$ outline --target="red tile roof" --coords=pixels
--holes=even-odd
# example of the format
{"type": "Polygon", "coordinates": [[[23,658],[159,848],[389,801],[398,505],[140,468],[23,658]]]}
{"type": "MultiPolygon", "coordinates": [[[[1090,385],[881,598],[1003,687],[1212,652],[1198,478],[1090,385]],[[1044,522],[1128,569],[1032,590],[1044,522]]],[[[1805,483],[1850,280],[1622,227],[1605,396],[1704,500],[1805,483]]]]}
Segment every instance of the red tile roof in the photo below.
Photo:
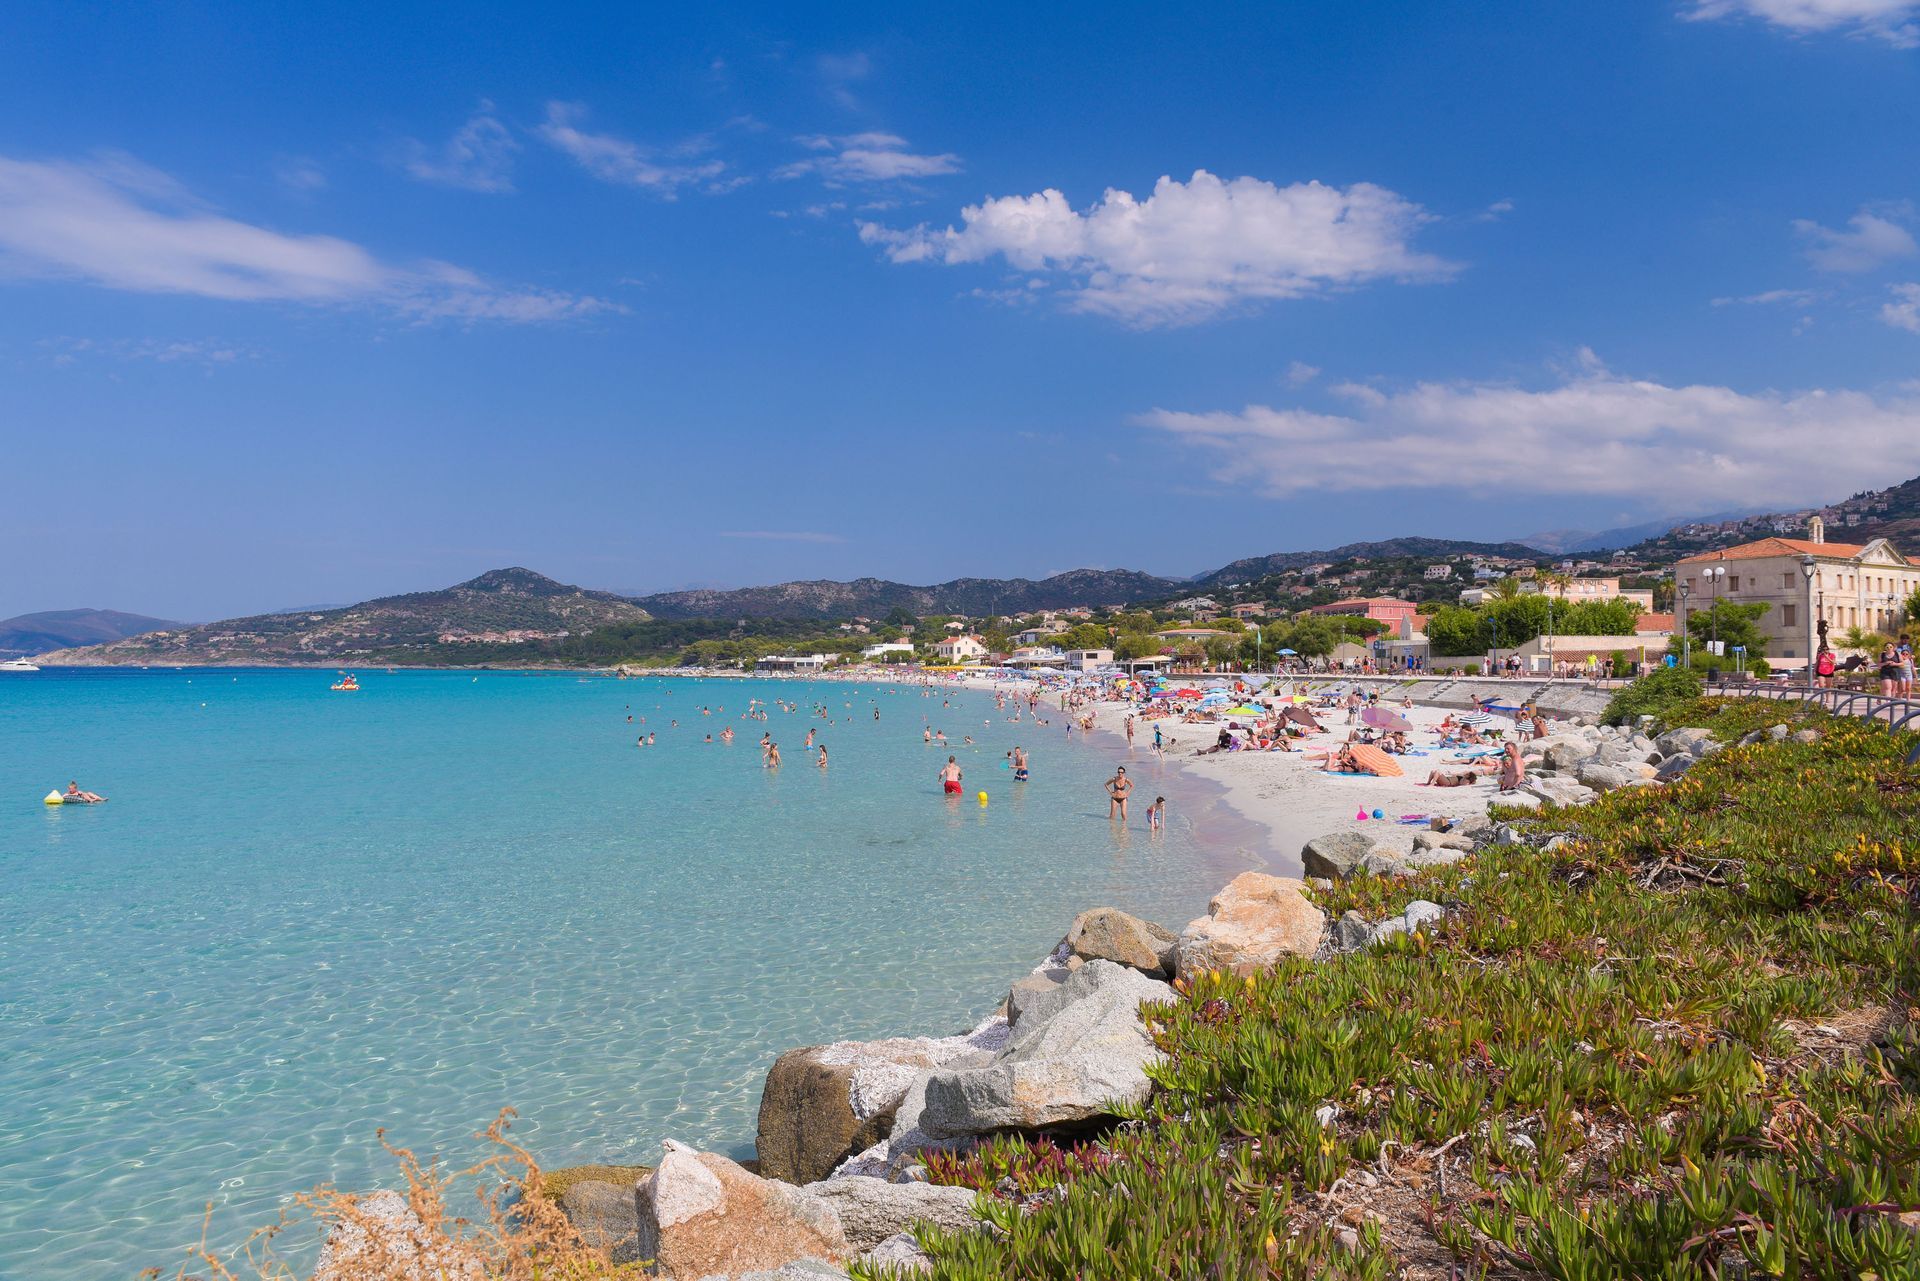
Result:
{"type": "Polygon", "coordinates": [[[1650,633],[1657,632],[1670,633],[1674,631],[1676,624],[1676,615],[1672,613],[1657,613],[1643,612],[1635,618],[1636,633],[1650,633]]]}
{"type": "Polygon", "coordinates": [[[1850,559],[1859,556],[1867,545],[1829,542],[1818,543],[1805,539],[1770,537],[1717,551],[1687,556],[1676,563],[1684,564],[1772,557],[1813,555],[1821,558],[1850,559]]]}

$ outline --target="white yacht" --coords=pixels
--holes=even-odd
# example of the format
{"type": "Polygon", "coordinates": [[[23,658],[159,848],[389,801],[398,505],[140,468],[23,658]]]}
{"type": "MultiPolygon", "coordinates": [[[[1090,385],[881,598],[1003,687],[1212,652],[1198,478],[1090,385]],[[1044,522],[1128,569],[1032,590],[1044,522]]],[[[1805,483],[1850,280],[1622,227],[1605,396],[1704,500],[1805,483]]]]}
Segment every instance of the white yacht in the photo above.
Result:
{"type": "Polygon", "coordinates": [[[33,672],[41,670],[24,657],[19,657],[0,663],[0,672],[33,672]]]}

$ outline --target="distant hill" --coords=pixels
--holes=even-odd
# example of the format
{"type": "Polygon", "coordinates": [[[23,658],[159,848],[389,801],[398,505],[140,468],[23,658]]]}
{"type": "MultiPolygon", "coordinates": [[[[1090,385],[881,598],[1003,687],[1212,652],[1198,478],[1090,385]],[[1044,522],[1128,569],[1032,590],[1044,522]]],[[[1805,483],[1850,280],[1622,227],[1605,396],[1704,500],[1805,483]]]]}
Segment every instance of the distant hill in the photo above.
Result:
{"type": "Polygon", "coordinates": [[[1207,587],[1258,580],[1265,577],[1321,563],[1331,564],[1354,559],[1385,560],[1409,557],[1439,560],[1462,556],[1488,556],[1537,561],[1542,556],[1539,549],[1515,542],[1491,543],[1418,537],[1401,537],[1387,540],[1349,544],[1330,549],[1279,553],[1237,560],[1193,580],[1195,585],[1207,587]]]}
{"type": "Polygon", "coordinates": [[[1657,564],[1779,533],[1803,537],[1809,518],[1817,514],[1825,521],[1828,541],[1844,543],[1864,543],[1876,538],[1887,538],[1908,557],[1920,554],[1920,476],[1882,490],[1865,491],[1824,506],[1723,518],[1711,518],[1675,525],[1624,549],[1634,558],[1657,564]]]}
{"type": "Polygon", "coordinates": [[[812,580],[733,590],[699,590],[663,593],[636,598],[636,603],[659,618],[782,618],[841,619],[856,616],[880,618],[897,607],[914,614],[957,614],[976,616],[1032,612],[1040,609],[1125,604],[1177,595],[1187,584],[1135,571],[1075,570],[1040,580],[964,578],[929,586],[915,586],[870,577],[846,582],[812,580]]]}
{"type": "Polygon", "coordinates": [[[1677,520],[1669,518],[1613,528],[1598,532],[1575,530],[1542,531],[1517,540],[1526,545],[1555,555],[1606,552],[1627,548],[1658,537],[1685,523],[1713,523],[1740,519],[1752,514],[1751,508],[1677,520]]]}
{"type": "Polygon", "coordinates": [[[448,660],[483,661],[490,647],[530,639],[550,639],[614,625],[647,621],[649,613],[622,597],[562,584],[524,568],[495,570],[447,589],[387,597],[339,609],[249,617],[194,627],[176,627],[106,644],[61,650],[45,655],[47,663],[62,665],[182,664],[344,665],[448,660]]]}
{"type": "Polygon", "coordinates": [[[101,644],[156,630],[178,628],[181,624],[162,619],[117,611],[84,608],[27,614],[0,621],[0,658],[37,655],[70,647],[101,644]]]}

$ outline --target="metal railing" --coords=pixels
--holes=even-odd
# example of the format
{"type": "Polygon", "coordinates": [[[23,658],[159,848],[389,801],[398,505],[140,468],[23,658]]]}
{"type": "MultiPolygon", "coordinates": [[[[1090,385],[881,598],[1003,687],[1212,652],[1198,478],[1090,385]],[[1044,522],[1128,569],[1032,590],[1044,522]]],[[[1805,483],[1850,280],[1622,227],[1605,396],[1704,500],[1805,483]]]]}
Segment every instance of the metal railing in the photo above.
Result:
{"type": "MultiPolygon", "coordinates": [[[[1890,733],[1920,722],[1920,700],[1882,694],[1867,690],[1770,683],[1714,682],[1708,691],[1717,695],[1767,698],[1777,700],[1796,700],[1818,705],[1831,714],[1885,723],[1890,733]]],[[[1916,748],[1913,760],[1920,760],[1920,748],[1916,748]]]]}

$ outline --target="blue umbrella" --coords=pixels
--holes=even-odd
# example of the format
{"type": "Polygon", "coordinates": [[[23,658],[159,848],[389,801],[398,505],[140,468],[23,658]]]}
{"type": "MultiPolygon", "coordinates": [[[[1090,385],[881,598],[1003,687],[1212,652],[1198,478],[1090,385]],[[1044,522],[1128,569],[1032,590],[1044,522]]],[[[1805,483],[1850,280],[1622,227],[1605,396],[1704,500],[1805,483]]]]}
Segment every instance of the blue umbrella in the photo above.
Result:
{"type": "Polygon", "coordinates": [[[1297,656],[1297,651],[1290,648],[1284,648],[1277,651],[1278,654],[1284,656],[1297,656]]]}

